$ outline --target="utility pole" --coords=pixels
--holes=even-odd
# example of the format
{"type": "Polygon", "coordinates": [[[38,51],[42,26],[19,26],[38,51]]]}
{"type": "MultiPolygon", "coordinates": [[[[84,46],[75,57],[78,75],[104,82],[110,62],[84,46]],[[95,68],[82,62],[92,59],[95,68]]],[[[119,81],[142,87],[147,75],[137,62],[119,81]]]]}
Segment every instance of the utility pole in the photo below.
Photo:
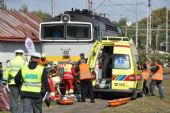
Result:
{"type": "Polygon", "coordinates": [[[52,17],[55,17],[56,3],[56,0],[51,0],[51,4],[52,12],[52,17]]]}
{"type": "Polygon", "coordinates": [[[148,12],[147,25],[147,34],[146,47],[146,54],[150,54],[151,50],[150,52],[151,44],[151,33],[152,35],[151,28],[151,2],[152,1],[148,0],[148,12]]]}
{"type": "Polygon", "coordinates": [[[169,50],[169,45],[168,47],[169,42],[168,37],[168,0],[166,0],[166,52],[170,51],[169,50]]]}
{"type": "Polygon", "coordinates": [[[158,48],[158,39],[160,31],[161,26],[159,24],[157,27],[156,40],[156,51],[160,50],[158,48]]]}
{"type": "Polygon", "coordinates": [[[91,0],[87,0],[87,7],[89,11],[92,11],[93,9],[93,1],[91,0]]]}
{"type": "Polygon", "coordinates": [[[138,15],[137,6],[138,2],[137,1],[139,0],[136,0],[136,49],[138,46],[138,15]]]}

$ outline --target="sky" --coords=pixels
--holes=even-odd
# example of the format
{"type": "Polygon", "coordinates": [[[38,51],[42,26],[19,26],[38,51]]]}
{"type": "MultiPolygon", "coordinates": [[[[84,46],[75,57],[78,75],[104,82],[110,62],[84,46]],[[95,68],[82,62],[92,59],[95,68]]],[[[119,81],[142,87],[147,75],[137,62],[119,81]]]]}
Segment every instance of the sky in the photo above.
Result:
{"type": "MultiPolygon", "coordinates": [[[[105,13],[108,18],[112,21],[117,21],[121,19],[119,18],[127,18],[127,20],[131,22],[136,22],[134,21],[139,20],[145,17],[147,17],[148,11],[148,0],[93,0],[93,10],[95,10],[95,12],[101,13],[105,13]],[[136,9],[136,1],[137,1],[137,7],[136,9]],[[137,17],[136,15],[137,13],[137,17]]],[[[19,9],[23,4],[27,5],[29,11],[40,10],[41,10],[44,12],[51,14],[51,0],[5,0],[5,2],[7,6],[8,9],[19,9]]],[[[55,10],[56,14],[57,15],[64,12],[65,11],[71,10],[71,8],[78,9],[83,9],[87,8],[87,0],[56,0],[56,6],[55,10]]],[[[170,0],[161,0],[151,0],[151,6],[152,10],[158,9],[166,6],[167,2],[168,3],[168,7],[170,10],[170,0]]]]}

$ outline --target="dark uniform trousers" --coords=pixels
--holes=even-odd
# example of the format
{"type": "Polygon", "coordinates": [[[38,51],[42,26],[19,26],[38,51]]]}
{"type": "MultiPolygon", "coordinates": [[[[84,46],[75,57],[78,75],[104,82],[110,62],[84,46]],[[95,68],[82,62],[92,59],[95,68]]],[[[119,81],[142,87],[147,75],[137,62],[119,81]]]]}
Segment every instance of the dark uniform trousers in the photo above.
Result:
{"type": "Polygon", "coordinates": [[[21,103],[23,105],[22,108],[23,106],[23,111],[19,112],[22,113],[33,113],[31,112],[36,113],[42,113],[42,99],[40,98],[22,98],[21,103]]]}
{"type": "Polygon", "coordinates": [[[10,109],[11,113],[17,113],[17,112],[19,109],[19,104],[18,106],[19,101],[18,103],[19,93],[19,88],[14,85],[15,86],[9,86],[10,92],[10,109]]]}
{"type": "Polygon", "coordinates": [[[162,80],[151,80],[149,87],[150,89],[150,95],[155,95],[154,92],[155,87],[153,86],[157,86],[158,90],[159,90],[159,94],[160,98],[164,98],[164,94],[162,86],[162,80]]]}
{"type": "Polygon", "coordinates": [[[150,94],[149,93],[149,89],[147,84],[147,80],[144,80],[143,85],[143,93],[146,95],[150,94]]]}
{"type": "Polygon", "coordinates": [[[80,81],[81,87],[81,97],[82,101],[85,101],[86,95],[86,91],[88,91],[89,89],[90,95],[90,99],[93,100],[94,100],[94,95],[93,88],[92,84],[91,79],[85,79],[80,81]]]}

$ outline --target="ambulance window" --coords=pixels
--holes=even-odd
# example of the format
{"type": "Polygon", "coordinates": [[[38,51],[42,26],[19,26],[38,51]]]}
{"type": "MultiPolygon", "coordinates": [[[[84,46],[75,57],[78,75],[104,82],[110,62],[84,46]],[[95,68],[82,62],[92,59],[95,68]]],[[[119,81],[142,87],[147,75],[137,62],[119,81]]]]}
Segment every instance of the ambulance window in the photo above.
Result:
{"type": "Polygon", "coordinates": [[[123,54],[114,54],[113,61],[113,66],[111,66],[115,69],[129,69],[130,67],[130,60],[129,55],[123,54]]]}
{"type": "Polygon", "coordinates": [[[123,41],[129,41],[129,39],[127,38],[123,38],[123,41]]]}

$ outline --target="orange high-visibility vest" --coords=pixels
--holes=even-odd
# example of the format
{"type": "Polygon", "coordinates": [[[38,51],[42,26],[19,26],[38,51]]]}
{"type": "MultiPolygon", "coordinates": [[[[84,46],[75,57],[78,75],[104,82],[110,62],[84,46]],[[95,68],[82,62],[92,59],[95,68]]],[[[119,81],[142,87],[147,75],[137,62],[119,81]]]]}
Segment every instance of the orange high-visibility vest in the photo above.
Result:
{"type": "Polygon", "coordinates": [[[148,80],[150,74],[150,70],[143,70],[142,72],[142,76],[144,80],[148,80]]]}
{"type": "Polygon", "coordinates": [[[157,64],[156,66],[159,66],[159,70],[155,73],[152,75],[152,80],[163,80],[163,69],[161,65],[157,64]]]}
{"type": "Polygon", "coordinates": [[[80,73],[80,80],[89,79],[91,79],[91,75],[90,68],[88,64],[83,64],[85,63],[79,65],[80,73]]]}

